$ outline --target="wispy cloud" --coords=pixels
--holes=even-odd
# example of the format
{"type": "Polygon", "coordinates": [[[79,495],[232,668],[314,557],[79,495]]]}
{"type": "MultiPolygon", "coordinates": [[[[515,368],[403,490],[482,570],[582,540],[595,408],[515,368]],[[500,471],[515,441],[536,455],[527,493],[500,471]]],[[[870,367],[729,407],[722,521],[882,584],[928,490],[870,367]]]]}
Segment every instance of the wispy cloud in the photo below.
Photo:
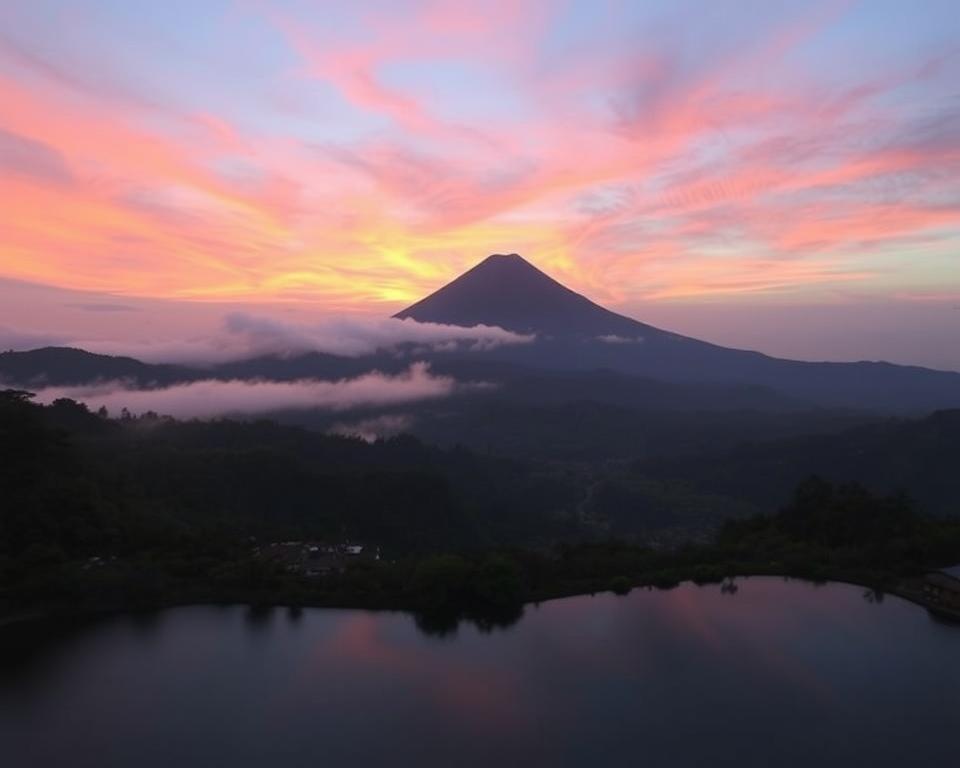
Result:
{"type": "Polygon", "coordinates": [[[75,340],[70,344],[96,353],[129,356],[149,362],[172,362],[206,364],[239,360],[266,355],[289,356],[310,352],[318,352],[341,356],[354,357],[408,347],[415,352],[488,349],[505,344],[523,344],[533,340],[534,336],[515,333],[495,326],[478,325],[471,328],[431,323],[421,323],[412,319],[378,318],[333,318],[313,323],[292,323],[244,313],[232,313],[225,318],[222,332],[210,336],[170,341],[145,341],[75,340]]]}
{"type": "Polygon", "coordinates": [[[332,434],[354,437],[359,437],[368,442],[372,442],[378,439],[393,436],[410,429],[414,422],[413,416],[407,414],[385,414],[378,416],[353,422],[339,422],[333,425],[328,431],[332,434]]]}
{"type": "Polygon", "coordinates": [[[138,308],[128,304],[123,304],[106,302],[102,303],[98,302],[90,302],[86,303],[73,303],[66,305],[70,308],[77,309],[87,312],[109,313],[124,312],[135,312],[140,311],[138,308]]]}
{"type": "Polygon", "coordinates": [[[55,295],[55,307],[106,316],[131,313],[143,314],[146,319],[138,318],[139,328],[121,336],[114,321],[104,318],[100,337],[88,337],[67,332],[47,333],[0,325],[0,350],[29,350],[44,346],[69,346],[100,354],[127,356],[153,363],[181,363],[203,365],[235,361],[268,355],[286,357],[313,352],[349,357],[357,357],[380,352],[403,353],[412,357],[427,352],[475,351],[534,341],[534,335],[516,333],[494,326],[479,325],[469,328],[403,319],[370,317],[330,316],[310,322],[294,322],[277,319],[276,315],[259,315],[233,311],[222,317],[219,330],[202,334],[186,332],[174,338],[160,338],[150,319],[157,307],[118,303],[109,300],[65,302],[55,295]]]}
{"type": "Polygon", "coordinates": [[[418,322],[410,318],[356,319],[332,319],[322,323],[296,325],[239,313],[227,317],[226,327],[231,334],[241,339],[251,351],[289,354],[306,351],[321,351],[339,355],[356,356],[409,344],[430,348],[462,343],[474,348],[488,348],[506,344],[520,344],[532,341],[534,336],[515,333],[495,326],[477,325],[470,328],[433,323],[418,322]]]}
{"type": "Polygon", "coordinates": [[[287,382],[236,380],[227,381],[205,380],[154,389],[135,389],[122,382],[112,382],[86,387],[51,387],[36,391],[36,401],[48,404],[59,398],[68,398],[82,402],[92,409],[106,408],[114,415],[125,408],[135,415],[151,411],[180,418],[207,418],[230,415],[252,415],[291,409],[316,409],[341,410],[362,406],[392,405],[449,396],[457,388],[457,382],[449,377],[433,375],[425,363],[415,363],[403,374],[389,375],[374,371],[355,378],[332,381],[303,380],[287,382]]]}
{"type": "Polygon", "coordinates": [[[58,151],[40,142],[0,129],[0,172],[22,175],[34,181],[45,182],[56,184],[68,184],[71,180],[71,175],[64,158],[58,151]]]}
{"type": "Polygon", "coordinates": [[[311,301],[338,309],[395,308],[435,288],[490,252],[522,252],[572,285],[608,301],[811,291],[852,282],[879,295],[896,288],[923,292],[958,279],[944,269],[916,270],[917,250],[942,262],[958,241],[960,146],[955,85],[960,75],[954,14],[930,7],[920,15],[906,6],[880,14],[868,3],[773,4],[718,14],[714,4],[537,2],[393,3],[374,8],[276,11],[270,4],[243,3],[223,20],[221,34],[186,36],[182,19],[161,10],[151,18],[169,57],[127,55],[113,65],[144,84],[136,98],[104,74],[118,29],[136,24],[136,14],[93,14],[71,40],[71,52],[29,43],[31,26],[9,9],[0,46],[0,260],[5,276],[74,288],[163,298],[311,301]],[[84,68],[75,65],[76,50],[98,54],[84,68]],[[281,92],[296,106],[278,110],[281,92]]]}

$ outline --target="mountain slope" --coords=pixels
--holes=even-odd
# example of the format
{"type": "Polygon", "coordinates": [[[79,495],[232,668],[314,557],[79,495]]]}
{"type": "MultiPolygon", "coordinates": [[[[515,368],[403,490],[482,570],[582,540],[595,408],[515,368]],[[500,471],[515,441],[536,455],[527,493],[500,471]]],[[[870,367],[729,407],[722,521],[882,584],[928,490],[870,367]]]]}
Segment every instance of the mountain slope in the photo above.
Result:
{"type": "Polygon", "coordinates": [[[579,335],[596,336],[621,334],[630,338],[665,332],[605,309],[546,275],[517,254],[491,256],[442,288],[397,314],[397,318],[411,318],[420,321],[470,327],[479,324],[495,325],[517,332],[535,332],[557,336],[579,335]]]}
{"type": "Polygon", "coordinates": [[[538,334],[537,343],[505,347],[491,352],[488,356],[553,370],[588,370],[601,368],[663,380],[762,386],[823,405],[891,410],[926,410],[960,406],[960,374],[881,362],[832,363],[783,360],[756,352],[726,348],[659,329],[605,309],[556,282],[516,254],[491,256],[446,286],[397,314],[396,317],[463,326],[485,324],[538,334]]]}

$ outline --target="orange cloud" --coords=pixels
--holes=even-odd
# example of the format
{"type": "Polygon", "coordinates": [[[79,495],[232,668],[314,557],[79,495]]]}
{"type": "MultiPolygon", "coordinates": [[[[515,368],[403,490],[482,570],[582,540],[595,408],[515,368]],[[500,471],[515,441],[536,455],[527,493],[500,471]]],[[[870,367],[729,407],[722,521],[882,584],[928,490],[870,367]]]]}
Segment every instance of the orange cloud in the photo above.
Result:
{"type": "MultiPolygon", "coordinates": [[[[931,63],[832,87],[789,63],[792,56],[845,11],[842,3],[775,26],[753,45],[698,58],[654,39],[643,49],[603,45],[544,64],[532,44],[552,24],[549,6],[502,2],[478,12],[474,6],[429,2],[406,15],[365,15],[352,36],[340,36],[263,8],[245,9],[247,22],[268,23],[295,67],[273,76],[334,93],[329,104],[310,119],[357,122],[353,140],[312,139],[286,131],[282,122],[238,120],[216,111],[164,107],[157,98],[117,98],[0,41],[0,275],[70,288],[152,297],[220,300],[316,302],[335,309],[394,308],[421,296],[491,251],[521,251],[575,287],[611,301],[800,290],[810,286],[877,282],[863,249],[886,258],[909,237],[951,245],[960,222],[954,186],[960,164],[957,114],[947,111],[930,118],[891,105],[891,95],[937,75],[951,60],[931,54],[931,63]],[[397,66],[467,61],[505,79],[518,96],[519,115],[504,109],[482,124],[449,117],[455,111],[424,87],[397,84],[397,66]],[[775,80],[752,76],[767,69],[778,72],[775,80]]],[[[912,280],[904,261],[901,280],[912,280]]]]}

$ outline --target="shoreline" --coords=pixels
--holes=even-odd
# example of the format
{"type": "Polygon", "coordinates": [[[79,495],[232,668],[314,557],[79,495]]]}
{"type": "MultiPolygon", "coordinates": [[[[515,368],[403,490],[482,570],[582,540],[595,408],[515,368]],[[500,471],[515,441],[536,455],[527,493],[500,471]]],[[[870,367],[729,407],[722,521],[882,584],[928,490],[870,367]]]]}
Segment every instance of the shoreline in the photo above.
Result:
{"type": "MultiPolygon", "coordinates": [[[[263,603],[259,600],[247,600],[235,596],[221,599],[204,598],[163,601],[149,605],[90,606],[71,609],[53,608],[32,610],[0,615],[0,633],[9,628],[58,619],[89,619],[135,613],[159,611],[188,606],[212,606],[241,605],[255,610],[298,609],[361,610],[377,612],[400,612],[415,616],[422,613],[409,604],[368,603],[348,601],[280,601],[263,603]]],[[[668,591],[684,584],[705,587],[739,579],[760,578],[776,578],[806,582],[810,584],[843,584],[897,597],[922,609],[942,620],[960,625],[960,613],[928,602],[919,588],[910,588],[910,582],[901,581],[892,585],[888,584],[881,587],[841,574],[821,578],[769,570],[759,570],[740,573],[718,580],[698,580],[691,576],[670,584],[657,584],[647,579],[631,585],[627,591],[618,591],[608,586],[591,590],[584,587],[550,590],[532,595],[517,606],[521,611],[530,606],[561,599],[591,596],[607,593],[622,596],[639,589],[668,591]]],[[[460,616],[457,621],[470,621],[468,616],[460,616]]]]}

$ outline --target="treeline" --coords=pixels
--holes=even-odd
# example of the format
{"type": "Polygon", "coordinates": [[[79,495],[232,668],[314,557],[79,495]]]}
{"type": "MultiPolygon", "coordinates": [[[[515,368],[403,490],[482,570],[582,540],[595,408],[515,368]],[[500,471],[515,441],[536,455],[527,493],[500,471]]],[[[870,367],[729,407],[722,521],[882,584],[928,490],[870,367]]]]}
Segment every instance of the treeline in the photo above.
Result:
{"type": "Polygon", "coordinates": [[[798,486],[791,502],[774,514],[726,522],[711,542],[662,550],[619,541],[560,543],[548,550],[504,549],[496,551],[430,555],[378,565],[365,563],[318,583],[274,573],[269,587],[261,581],[260,603],[280,603],[404,608],[415,612],[424,630],[443,633],[453,629],[465,619],[485,629],[507,624],[521,616],[524,603],[563,596],[611,591],[622,595],[637,587],[670,588],[688,580],[701,584],[726,582],[744,575],[777,575],[819,580],[841,579],[865,585],[875,592],[895,590],[933,568],[960,563],[960,520],[925,517],[903,494],[875,495],[854,484],[838,485],[813,477],[798,486]]]}
{"type": "Polygon", "coordinates": [[[9,556],[34,548],[61,549],[66,557],[125,553],[194,533],[240,540],[249,538],[334,538],[372,541],[394,553],[533,542],[565,535],[575,495],[561,474],[540,473],[520,462],[481,457],[461,449],[439,450],[406,435],[370,444],[359,439],[327,435],[265,421],[178,422],[151,414],[138,418],[108,419],[69,399],[44,407],[32,404],[28,393],[7,390],[0,395],[0,433],[4,503],[0,552],[9,556]]]}
{"type": "Polygon", "coordinates": [[[501,546],[532,546],[575,535],[572,509],[576,496],[562,475],[538,473],[522,463],[481,457],[460,449],[438,450],[406,436],[371,444],[355,439],[320,434],[267,422],[178,422],[152,414],[111,419],[69,399],[44,407],[32,403],[28,392],[8,390],[0,393],[0,577],[6,588],[43,597],[70,596],[70,583],[138,563],[165,574],[200,574],[216,565],[244,560],[253,540],[308,539],[367,542],[380,547],[385,557],[393,559],[449,550],[466,551],[501,546]],[[72,568],[92,558],[100,558],[79,577],[72,568]]]}
{"type": "Polygon", "coordinates": [[[775,440],[757,439],[726,450],[670,457],[662,456],[637,461],[626,474],[632,478],[646,477],[683,485],[692,491],[749,504],[757,512],[784,505],[799,482],[812,475],[818,475],[837,483],[856,482],[878,493],[890,493],[904,489],[931,515],[960,516],[960,410],[942,410],[919,419],[890,419],[837,432],[775,440]]]}
{"type": "Polygon", "coordinates": [[[612,531],[637,529],[628,512],[638,502],[668,522],[680,503],[683,517],[695,524],[710,519],[714,533],[679,546],[654,546],[612,537],[598,542],[596,525],[582,520],[583,478],[531,464],[479,456],[462,449],[441,450],[405,436],[371,444],[266,422],[178,422],[155,415],[112,419],[65,399],[44,408],[32,403],[28,392],[0,392],[0,613],[38,608],[121,609],[189,602],[229,601],[265,605],[322,605],[415,610],[426,630],[445,632],[466,618],[488,628],[517,619],[525,602],[557,596],[647,586],[668,587],[688,578],[703,583],[748,574],[783,574],[818,579],[843,578],[883,589],[935,567],[960,562],[960,519],[927,517],[904,494],[875,494],[857,485],[812,478],[800,484],[790,501],[775,514],[748,516],[738,507],[725,510],[739,516],[717,525],[718,506],[673,481],[596,484],[589,506],[623,518],[612,531]],[[358,561],[321,577],[309,577],[256,554],[256,544],[284,539],[358,541],[381,547],[381,561],[358,561]]]}

